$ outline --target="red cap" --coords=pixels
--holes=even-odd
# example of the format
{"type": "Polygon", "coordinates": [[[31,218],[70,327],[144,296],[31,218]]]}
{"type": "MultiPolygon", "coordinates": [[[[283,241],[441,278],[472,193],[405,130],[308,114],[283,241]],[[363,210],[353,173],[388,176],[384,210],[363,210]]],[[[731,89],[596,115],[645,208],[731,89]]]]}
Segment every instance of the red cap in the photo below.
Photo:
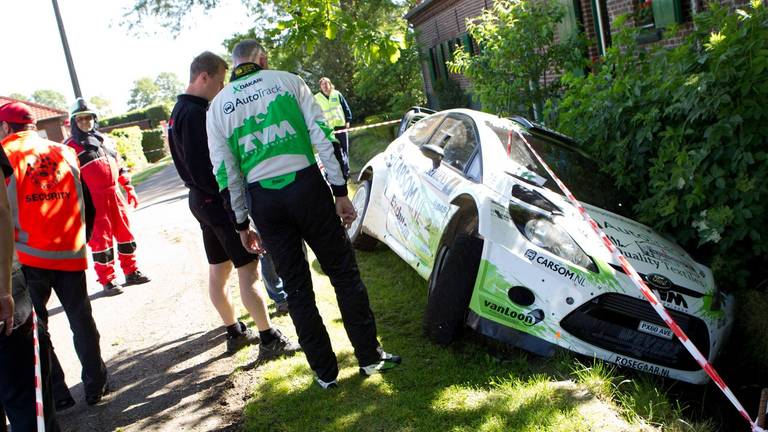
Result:
{"type": "Polygon", "coordinates": [[[20,102],[11,102],[0,106],[0,122],[3,121],[10,123],[29,124],[35,123],[35,119],[28,105],[20,102]]]}

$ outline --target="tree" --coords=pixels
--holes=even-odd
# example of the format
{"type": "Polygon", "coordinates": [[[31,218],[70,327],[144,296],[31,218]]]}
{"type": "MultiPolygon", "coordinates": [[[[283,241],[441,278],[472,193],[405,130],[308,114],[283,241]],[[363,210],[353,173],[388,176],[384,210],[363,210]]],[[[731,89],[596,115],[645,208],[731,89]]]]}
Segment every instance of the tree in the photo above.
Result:
{"type": "MultiPolygon", "coordinates": [[[[345,44],[350,46],[355,57],[369,61],[381,59],[394,63],[399,58],[404,42],[404,32],[402,26],[382,26],[380,22],[360,19],[359,10],[388,10],[401,8],[405,5],[415,4],[415,0],[400,1],[394,0],[247,0],[242,2],[259,21],[270,24],[270,26],[259,25],[255,27],[268,28],[266,36],[281,39],[281,45],[304,49],[309,54],[314,53],[320,41],[325,39],[332,40],[338,38],[345,44]]],[[[134,5],[126,14],[126,25],[132,28],[138,27],[145,18],[150,16],[159,18],[166,27],[177,32],[182,28],[184,18],[196,6],[208,11],[218,6],[222,0],[134,0],[134,5]]]]}
{"type": "Polygon", "coordinates": [[[161,103],[174,103],[178,95],[184,91],[184,86],[175,73],[169,72],[160,72],[154,82],[158,89],[158,97],[161,103]]]}
{"type": "Polygon", "coordinates": [[[12,93],[8,96],[11,98],[23,101],[28,101],[31,99],[27,96],[19,93],[12,93]]]}
{"type": "Polygon", "coordinates": [[[159,89],[156,83],[149,77],[143,77],[133,82],[135,83],[131,91],[128,106],[130,110],[143,108],[155,104],[159,101],[159,89]]]}
{"type": "Polygon", "coordinates": [[[472,81],[473,91],[485,109],[505,115],[516,113],[536,118],[545,103],[556,95],[560,87],[560,80],[552,77],[553,73],[582,68],[585,60],[581,42],[577,37],[557,42],[555,38],[558,33],[558,26],[565,14],[557,0],[496,0],[491,9],[484,10],[481,16],[466,25],[472,38],[482,49],[475,55],[468,53],[464,46],[455,50],[450,70],[462,73],[472,81]]]}
{"type": "Polygon", "coordinates": [[[91,105],[101,117],[105,117],[110,115],[112,111],[111,108],[111,101],[103,97],[97,95],[90,98],[89,101],[89,105],[91,105]]]}
{"type": "Polygon", "coordinates": [[[66,100],[64,95],[54,90],[44,89],[33,91],[31,96],[31,100],[36,103],[63,110],[67,110],[67,105],[66,100]]]}

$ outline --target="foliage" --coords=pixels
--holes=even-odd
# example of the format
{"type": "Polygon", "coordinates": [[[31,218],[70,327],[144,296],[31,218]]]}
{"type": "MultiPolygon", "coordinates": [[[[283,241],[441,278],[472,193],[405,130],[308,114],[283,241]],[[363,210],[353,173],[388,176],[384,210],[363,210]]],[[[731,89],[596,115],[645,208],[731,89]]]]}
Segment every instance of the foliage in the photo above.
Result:
{"type": "Polygon", "coordinates": [[[426,101],[424,94],[418,47],[414,32],[407,32],[405,43],[398,61],[394,63],[382,62],[374,62],[368,65],[359,65],[355,72],[354,79],[354,91],[361,102],[356,104],[359,117],[365,117],[375,113],[382,112],[390,113],[399,118],[410,106],[423,106],[426,101]]]}
{"type": "Polygon", "coordinates": [[[142,169],[148,164],[142,148],[142,134],[139,126],[132,126],[132,127],[116,129],[109,132],[108,134],[116,143],[117,149],[124,161],[124,165],[134,172],[142,169]]]}
{"type": "MultiPolygon", "coordinates": [[[[383,26],[378,22],[373,22],[362,19],[357,15],[360,10],[398,7],[404,4],[416,4],[411,0],[405,2],[393,0],[248,0],[242,3],[249,9],[251,16],[260,21],[258,27],[268,28],[268,37],[281,39],[281,45],[305,49],[307,53],[312,54],[318,46],[319,41],[338,38],[345,44],[351,47],[355,58],[376,61],[381,60],[395,63],[398,59],[404,42],[403,31],[383,26]]],[[[221,4],[221,0],[134,0],[134,4],[126,14],[127,19],[125,23],[130,27],[140,26],[141,21],[148,16],[158,17],[170,30],[179,31],[183,26],[183,20],[190,11],[197,7],[207,10],[213,9],[221,4]]]]}
{"type": "Polygon", "coordinates": [[[765,266],[760,265],[768,249],[768,185],[763,180],[768,174],[768,152],[765,147],[768,130],[768,111],[764,103],[768,92],[768,12],[759,1],[745,9],[733,12],[715,3],[696,16],[694,30],[678,48],[639,47],[635,41],[636,30],[626,27],[614,39],[615,43],[593,74],[582,77],[568,76],[565,95],[558,108],[560,130],[582,140],[626,189],[634,191],[638,202],[634,207],[637,218],[675,236],[680,243],[697,248],[697,257],[712,266],[720,285],[728,289],[766,278],[765,266]]]}
{"type": "Polygon", "coordinates": [[[128,104],[129,109],[139,109],[147,107],[151,105],[160,104],[174,105],[177,95],[183,91],[183,84],[174,73],[166,72],[162,72],[153,80],[149,77],[143,77],[134,81],[128,104]]]}
{"type": "Polygon", "coordinates": [[[434,82],[433,86],[435,94],[437,109],[442,110],[454,108],[465,108],[469,106],[469,97],[463,90],[458,83],[450,79],[439,79],[434,82]]]}
{"type": "Polygon", "coordinates": [[[364,56],[354,54],[358,47],[344,36],[350,29],[342,28],[338,30],[337,37],[330,39],[323,37],[316,41],[313,50],[293,44],[281,37],[253,30],[247,33],[234,35],[223,43],[230,52],[238,41],[248,38],[255,39],[261,42],[269,52],[269,63],[271,68],[290,71],[300,75],[315,91],[319,91],[318,82],[320,77],[327,76],[344,96],[351,107],[355,122],[372,114],[384,111],[399,115],[410,106],[422,104],[424,100],[418,53],[414,35],[407,30],[407,24],[401,17],[406,12],[409,3],[382,1],[354,2],[355,9],[348,12],[356,20],[376,25],[383,32],[404,34],[405,38],[398,60],[393,63],[386,61],[371,61],[364,56]]]}
{"type": "Polygon", "coordinates": [[[168,152],[166,147],[162,129],[155,129],[151,130],[143,130],[142,133],[141,146],[148,162],[153,163],[167,156],[168,152]]]}
{"type": "Polygon", "coordinates": [[[90,106],[97,112],[99,116],[108,116],[112,113],[111,106],[111,101],[101,96],[96,95],[91,97],[88,102],[89,106],[90,106]]]}
{"type": "Polygon", "coordinates": [[[14,99],[24,101],[29,101],[30,99],[29,97],[23,94],[14,92],[14,93],[9,94],[9,96],[7,97],[14,99]]]}
{"type": "Polygon", "coordinates": [[[30,99],[33,102],[43,105],[67,111],[68,109],[65,96],[57,91],[46,89],[41,89],[33,92],[30,99]]]}
{"type": "Polygon", "coordinates": [[[768,294],[764,285],[762,290],[756,289],[742,290],[736,293],[737,303],[737,319],[733,334],[728,342],[728,346],[734,349],[724,349],[724,360],[734,366],[733,374],[737,375],[743,382],[764,387],[768,384],[768,336],[768,322],[765,318],[765,312],[768,308],[768,294]]]}
{"type": "Polygon", "coordinates": [[[546,101],[556,96],[560,89],[560,81],[552,73],[573,69],[580,69],[584,61],[583,44],[577,37],[557,42],[558,25],[564,17],[564,10],[557,0],[500,0],[493,2],[493,7],[485,10],[478,18],[467,22],[468,32],[481,49],[478,54],[472,55],[460,48],[455,51],[454,58],[450,63],[451,72],[462,73],[472,81],[473,92],[482,104],[485,110],[503,115],[520,114],[535,118],[534,109],[539,112],[546,101]]]}
{"type": "Polygon", "coordinates": [[[117,116],[102,119],[98,122],[102,126],[113,126],[148,119],[151,126],[157,126],[161,120],[167,121],[170,116],[171,110],[166,104],[159,104],[136,110],[117,116]]]}

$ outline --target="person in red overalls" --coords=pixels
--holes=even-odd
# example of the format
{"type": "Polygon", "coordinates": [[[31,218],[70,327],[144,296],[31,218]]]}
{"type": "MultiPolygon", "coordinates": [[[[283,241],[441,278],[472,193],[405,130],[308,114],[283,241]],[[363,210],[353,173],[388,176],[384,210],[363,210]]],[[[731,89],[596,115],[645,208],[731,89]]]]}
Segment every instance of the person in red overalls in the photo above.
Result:
{"type": "Polygon", "coordinates": [[[72,136],[64,143],[76,150],[81,167],[81,175],[91,194],[96,211],[93,234],[88,244],[92,251],[95,270],[99,281],[108,295],[116,295],[122,293],[121,285],[115,281],[113,238],[117,243],[117,254],[126,280],[124,285],[143,284],[151,280],[138,269],[135,256],[136,244],[134,237],[130,230],[125,200],[119,190],[118,183],[124,189],[128,203],[138,207],[138,198],[130,180],[127,169],[120,166],[120,158],[112,141],[95,129],[96,114],[88,108],[83,99],[78,98],[71,114],[71,124],[72,136]]]}

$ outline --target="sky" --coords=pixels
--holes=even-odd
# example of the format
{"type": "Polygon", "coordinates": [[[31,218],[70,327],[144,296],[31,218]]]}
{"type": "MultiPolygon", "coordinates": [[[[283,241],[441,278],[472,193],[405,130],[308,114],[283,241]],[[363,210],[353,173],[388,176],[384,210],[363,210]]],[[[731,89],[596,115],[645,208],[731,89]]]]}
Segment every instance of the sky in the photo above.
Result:
{"type": "MultiPolygon", "coordinates": [[[[233,34],[247,32],[254,24],[239,1],[221,0],[221,6],[207,13],[195,10],[184,21],[185,26],[176,37],[153,19],[142,22],[142,28],[138,34],[121,25],[124,13],[134,2],[130,0],[58,0],[59,7],[82,93],[86,100],[93,96],[100,96],[110,100],[113,114],[125,112],[134,81],[147,75],[153,79],[161,72],[174,72],[184,84],[189,79],[189,64],[196,55],[206,50],[221,54],[226,52],[221,42],[233,34]]],[[[7,96],[12,93],[19,93],[29,96],[37,89],[51,89],[63,93],[70,107],[75,98],[57,26],[51,0],[0,0],[0,42],[3,58],[0,62],[0,95],[7,96]]]]}

